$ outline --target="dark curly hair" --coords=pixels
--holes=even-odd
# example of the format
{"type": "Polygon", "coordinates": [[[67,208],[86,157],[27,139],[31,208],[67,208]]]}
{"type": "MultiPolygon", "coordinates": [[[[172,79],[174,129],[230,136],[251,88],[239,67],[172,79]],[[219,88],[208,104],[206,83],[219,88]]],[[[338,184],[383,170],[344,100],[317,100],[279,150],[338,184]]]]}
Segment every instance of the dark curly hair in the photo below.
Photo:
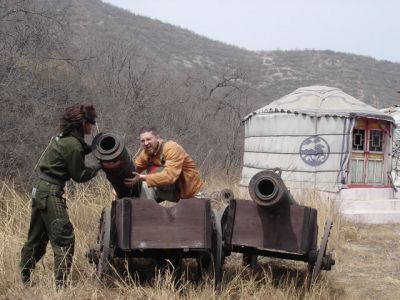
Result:
{"type": "Polygon", "coordinates": [[[93,105],[86,106],[79,104],[74,105],[66,108],[65,112],[60,121],[60,131],[65,135],[70,133],[74,131],[77,131],[83,135],[83,123],[86,122],[93,124],[95,124],[95,119],[97,115],[93,105]]]}

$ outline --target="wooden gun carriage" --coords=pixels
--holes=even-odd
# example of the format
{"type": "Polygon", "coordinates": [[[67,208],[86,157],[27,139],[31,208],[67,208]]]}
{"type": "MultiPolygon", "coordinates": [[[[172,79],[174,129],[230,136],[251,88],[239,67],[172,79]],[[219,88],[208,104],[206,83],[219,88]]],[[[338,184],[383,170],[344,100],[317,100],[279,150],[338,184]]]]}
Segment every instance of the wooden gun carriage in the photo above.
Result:
{"type": "Polygon", "coordinates": [[[218,282],[221,277],[221,262],[222,248],[221,229],[212,211],[209,199],[186,199],[171,207],[164,207],[153,201],[136,198],[124,198],[113,201],[111,208],[104,208],[101,217],[97,244],[92,246],[88,256],[96,264],[98,277],[103,277],[118,259],[144,258],[167,259],[174,262],[179,262],[185,258],[195,258],[198,264],[199,269],[210,271],[218,282]]]}
{"type": "Polygon", "coordinates": [[[125,178],[131,176],[135,167],[126,150],[122,136],[114,132],[106,132],[97,134],[92,144],[93,155],[101,162],[112,162],[117,167],[104,169],[107,178],[115,190],[118,199],[113,201],[111,206],[103,209],[101,216],[97,243],[90,248],[87,254],[89,261],[96,263],[98,276],[101,277],[119,260],[139,258],[153,258],[161,260],[169,259],[175,262],[180,262],[182,258],[196,258],[199,270],[212,271],[216,281],[220,281],[221,275],[222,238],[220,223],[216,221],[215,213],[211,208],[210,199],[199,199],[195,198],[182,200],[172,207],[164,207],[153,201],[139,198],[141,185],[137,184],[131,189],[125,187],[122,183],[125,178]]]}
{"type": "Polygon", "coordinates": [[[223,244],[223,256],[229,256],[232,252],[243,253],[243,263],[254,267],[258,256],[272,257],[307,262],[309,267],[311,281],[315,281],[321,270],[330,270],[335,261],[326,249],[332,224],[330,220],[326,221],[322,240],[318,250],[317,245],[318,230],[317,217],[317,209],[297,204],[281,179],[281,173],[279,169],[260,171],[250,179],[249,190],[252,201],[231,198],[229,204],[220,211],[220,220],[222,228],[223,244]]]}

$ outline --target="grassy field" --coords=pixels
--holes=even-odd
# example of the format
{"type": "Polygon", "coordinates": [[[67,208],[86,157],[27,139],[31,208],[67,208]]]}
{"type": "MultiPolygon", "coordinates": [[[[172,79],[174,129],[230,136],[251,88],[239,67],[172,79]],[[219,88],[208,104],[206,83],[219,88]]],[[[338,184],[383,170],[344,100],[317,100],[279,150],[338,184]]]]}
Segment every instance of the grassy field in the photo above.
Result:
{"type": "MultiPolygon", "coordinates": [[[[0,299],[110,299],[200,299],[351,299],[400,299],[400,224],[384,225],[363,225],[347,222],[340,218],[330,202],[318,200],[307,194],[297,200],[318,209],[320,232],[326,219],[331,218],[334,223],[328,246],[336,258],[336,264],[331,272],[323,272],[321,278],[311,290],[306,289],[307,264],[300,262],[295,262],[266,258],[260,259],[254,271],[242,266],[240,257],[236,255],[227,258],[224,268],[224,277],[220,290],[215,291],[211,280],[207,278],[200,282],[191,279],[189,275],[176,278],[168,271],[163,272],[155,271],[153,277],[145,281],[141,281],[115,276],[106,283],[99,282],[94,273],[94,268],[87,260],[84,255],[89,246],[95,242],[101,208],[111,205],[112,197],[109,186],[102,178],[85,185],[75,185],[67,189],[67,194],[70,217],[75,227],[76,247],[71,280],[66,288],[58,292],[54,290],[53,273],[53,257],[50,245],[43,260],[38,265],[32,277],[32,287],[25,287],[20,284],[18,263],[20,258],[20,250],[26,238],[30,215],[30,202],[29,195],[18,193],[11,183],[0,182],[0,299]]],[[[230,183],[208,180],[207,189],[211,191],[229,187],[236,191],[236,187],[230,183]]],[[[218,207],[222,204],[214,198],[213,206],[218,207]]],[[[190,262],[185,266],[190,270],[190,262]]]]}

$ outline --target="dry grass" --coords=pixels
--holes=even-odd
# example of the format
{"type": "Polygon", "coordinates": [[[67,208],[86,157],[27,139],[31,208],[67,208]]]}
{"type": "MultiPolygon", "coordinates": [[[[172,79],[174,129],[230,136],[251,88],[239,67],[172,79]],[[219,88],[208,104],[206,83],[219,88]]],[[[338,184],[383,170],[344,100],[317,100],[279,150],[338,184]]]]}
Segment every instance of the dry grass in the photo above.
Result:
{"type": "MultiPolygon", "coordinates": [[[[63,299],[67,298],[86,299],[189,299],[193,298],[210,299],[336,299],[381,298],[386,299],[397,298],[400,287],[400,247],[399,243],[400,225],[364,226],[343,221],[333,207],[332,203],[311,197],[304,197],[306,204],[318,208],[320,231],[322,233],[324,221],[328,218],[333,219],[334,224],[328,248],[333,251],[338,263],[332,271],[324,274],[312,290],[307,290],[304,284],[307,273],[305,263],[262,258],[254,271],[241,266],[241,259],[237,254],[226,259],[223,282],[219,291],[215,291],[211,280],[207,278],[199,283],[184,277],[176,278],[169,271],[159,272],[151,279],[143,282],[129,278],[120,279],[117,275],[105,285],[99,282],[95,276],[93,266],[87,262],[84,253],[96,239],[99,218],[102,208],[110,205],[112,197],[109,186],[102,178],[85,185],[74,185],[67,190],[67,194],[70,216],[75,228],[76,240],[76,248],[72,273],[72,279],[67,288],[57,293],[54,289],[52,266],[53,262],[52,251],[50,247],[42,262],[39,263],[32,277],[33,287],[25,288],[20,284],[18,264],[20,257],[20,250],[25,240],[29,223],[30,211],[29,195],[18,193],[11,183],[0,182],[0,298],[9,299],[63,299]]],[[[207,192],[229,187],[234,191],[238,191],[233,181],[213,180],[207,179],[207,192]]],[[[213,200],[213,205],[217,207],[222,204],[213,200]]]]}

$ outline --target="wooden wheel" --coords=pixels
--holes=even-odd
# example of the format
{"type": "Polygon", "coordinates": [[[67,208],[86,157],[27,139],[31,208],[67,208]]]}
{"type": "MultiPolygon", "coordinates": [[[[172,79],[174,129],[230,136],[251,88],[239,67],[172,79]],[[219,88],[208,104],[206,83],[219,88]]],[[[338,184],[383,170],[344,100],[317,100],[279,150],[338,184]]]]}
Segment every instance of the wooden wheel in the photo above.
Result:
{"type": "Polygon", "coordinates": [[[319,250],[315,264],[310,268],[310,272],[312,270],[311,280],[311,284],[314,284],[318,277],[320,273],[321,269],[323,269],[323,261],[325,257],[327,256],[328,261],[329,267],[334,264],[334,260],[332,259],[330,254],[326,255],[326,250],[329,237],[331,228],[333,224],[331,220],[327,220],[325,223],[324,232],[319,250]]]}
{"type": "Polygon", "coordinates": [[[111,250],[111,208],[104,208],[102,213],[99,239],[100,249],[99,260],[97,266],[97,275],[100,279],[104,278],[104,275],[107,274],[110,268],[110,264],[111,256],[110,258],[111,250]]]}
{"type": "Polygon", "coordinates": [[[213,227],[212,248],[212,259],[214,271],[214,276],[215,284],[217,287],[220,283],[222,279],[222,266],[223,262],[222,239],[222,232],[220,220],[221,219],[217,218],[214,212],[212,212],[213,223],[213,227]]]}
{"type": "Polygon", "coordinates": [[[208,271],[214,278],[215,286],[217,287],[221,281],[222,277],[222,266],[223,262],[222,243],[222,238],[221,225],[218,218],[213,210],[211,213],[212,228],[211,249],[210,253],[201,257],[197,259],[198,269],[198,275],[200,279],[204,270],[208,271]]]}

